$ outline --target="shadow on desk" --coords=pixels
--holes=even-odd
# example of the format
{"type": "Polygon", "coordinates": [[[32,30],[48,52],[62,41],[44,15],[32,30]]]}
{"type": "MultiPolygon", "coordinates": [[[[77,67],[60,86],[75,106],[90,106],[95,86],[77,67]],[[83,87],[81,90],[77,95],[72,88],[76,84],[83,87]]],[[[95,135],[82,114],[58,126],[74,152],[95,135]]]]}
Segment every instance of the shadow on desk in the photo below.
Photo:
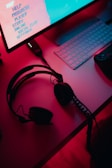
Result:
{"type": "Polygon", "coordinates": [[[98,125],[98,128],[95,127],[93,130],[92,144],[91,149],[92,158],[92,162],[94,162],[94,167],[97,168],[112,168],[112,117],[109,117],[105,120],[101,120],[98,125]]]}

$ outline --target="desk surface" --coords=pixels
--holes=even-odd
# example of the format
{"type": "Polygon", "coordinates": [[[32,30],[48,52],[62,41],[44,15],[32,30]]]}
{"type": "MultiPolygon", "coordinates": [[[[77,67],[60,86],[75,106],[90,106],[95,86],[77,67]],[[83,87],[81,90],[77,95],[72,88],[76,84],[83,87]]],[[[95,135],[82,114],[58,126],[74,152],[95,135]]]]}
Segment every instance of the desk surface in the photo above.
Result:
{"type": "MultiPolygon", "coordinates": [[[[25,168],[25,167],[30,168],[40,162],[44,160],[44,161],[50,156],[66,142],[79,130],[85,125],[85,118],[78,109],[74,105],[64,108],[60,106],[55,97],[52,83],[50,83],[50,76],[37,76],[32,80],[21,88],[17,96],[16,102],[24,103],[24,110],[28,111],[29,106],[35,105],[47,108],[48,109],[53,112],[52,125],[46,126],[39,126],[32,122],[25,124],[21,124],[13,115],[9,109],[6,100],[6,90],[9,82],[13,75],[19,70],[23,67],[28,65],[35,64],[41,64],[41,61],[31,53],[25,45],[8,54],[5,49],[2,41],[0,37],[0,51],[1,51],[4,64],[0,68],[0,129],[2,130],[3,136],[0,146],[1,150],[0,151],[1,159],[0,163],[6,168],[8,167],[25,168]]],[[[92,58],[82,66],[76,70],[72,70],[57,57],[53,53],[56,47],[55,45],[44,36],[41,36],[36,39],[42,48],[43,52],[45,58],[49,63],[55,70],[63,75],[64,81],[70,84],[78,98],[93,112],[97,111],[104,103],[112,97],[112,81],[110,81],[100,73],[95,65],[93,58],[92,58]]]]}

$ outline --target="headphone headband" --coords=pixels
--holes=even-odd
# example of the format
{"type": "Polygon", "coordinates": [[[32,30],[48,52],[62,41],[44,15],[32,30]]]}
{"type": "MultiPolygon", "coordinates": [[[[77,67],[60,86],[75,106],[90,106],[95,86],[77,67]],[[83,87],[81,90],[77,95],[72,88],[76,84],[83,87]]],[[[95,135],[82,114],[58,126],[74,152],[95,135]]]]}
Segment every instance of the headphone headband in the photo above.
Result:
{"type": "Polygon", "coordinates": [[[24,117],[22,117],[16,113],[14,109],[13,108],[12,103],[16,95],[18,89],[22,84],[23,83],[28,79],[38,74],[42,74],[41,73],[45,74],[52,75],[56,78],[58,83],[62,83],[63,82],[63,78],[61,74],[58,73],[51,68],[47,66],[36,64],[32,65],[30,65],[23,68],[16,73],[12,78],[9,83],[7,90],[7,101],[10,108],[13,113],[18,117],[19,117],[19,119],[23,121],[27,121],[29,120],[25,120],[24,117]],[[44,70],[32,71],[30,70],[34,70],[32,69],[37,67],[42,68],[46,69],[44,70]],[[24,73],[28,73],[24,75],[23,75],[24,73]],[[32,72],[29,72],[30,71],[32,72]]]}
{"type": "MultiPolygon", "coordinates": [[[[14,84],[19,77],[26,72],[31,70],[36,67],[44,68],[48,70],[50,70],[45,72],[47,73],[48,72],[49,73],[50,71],[50,75],[51,74],[57,78],[58,80],[58,82],[63,82],[63,78],[61,74],[58,73],[51,68],[47,66],[36,64],[32,65],[30,65],[23,68],[14,75],[9,84],[7,89],[7,93],[8,95],[11,91],[11,89],[14,84]]],[[[46,71],[42,72],[43,73],[46,71]]],[[[33,74],[32,75],[33,77],[33,74]]]]}

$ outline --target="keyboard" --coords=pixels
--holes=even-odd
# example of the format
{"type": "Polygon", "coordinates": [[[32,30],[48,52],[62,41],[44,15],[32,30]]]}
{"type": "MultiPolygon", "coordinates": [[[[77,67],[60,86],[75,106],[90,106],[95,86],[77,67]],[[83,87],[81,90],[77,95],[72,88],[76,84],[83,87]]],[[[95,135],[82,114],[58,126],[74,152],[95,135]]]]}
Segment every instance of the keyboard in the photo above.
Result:
{"type": "Polygon", "coordinates": [[[101,20],[97,20],[96,22],[78,34],[67,41],[61,45],[57,47],[57,48],[54,52],[57,56],[63,60],[67,65],[73,69],[76,69],[92,57],[95,53],[96,52],[111,41],[112,41],[112,27],[111,27],[107,25],[103,22],[101,20]]]}

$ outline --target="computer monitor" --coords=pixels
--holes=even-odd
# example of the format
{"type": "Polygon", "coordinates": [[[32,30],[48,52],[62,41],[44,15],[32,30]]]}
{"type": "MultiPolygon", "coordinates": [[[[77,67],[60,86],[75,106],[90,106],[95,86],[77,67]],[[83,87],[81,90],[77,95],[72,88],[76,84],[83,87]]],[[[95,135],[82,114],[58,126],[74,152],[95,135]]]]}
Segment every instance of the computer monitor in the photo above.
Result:
{"type": "Polygon", "coordinates": [[[0,27],[2,34],[3,38],[7,51],[11,51],[17,47],[25,43],[30,39],[37,36],[38,35],[57,23],[58,23],[68,17],[92,3],[96,1],[97,0],[54,0],[56,1],[48,0],[3,0],[0,4],[0,27]]]}

